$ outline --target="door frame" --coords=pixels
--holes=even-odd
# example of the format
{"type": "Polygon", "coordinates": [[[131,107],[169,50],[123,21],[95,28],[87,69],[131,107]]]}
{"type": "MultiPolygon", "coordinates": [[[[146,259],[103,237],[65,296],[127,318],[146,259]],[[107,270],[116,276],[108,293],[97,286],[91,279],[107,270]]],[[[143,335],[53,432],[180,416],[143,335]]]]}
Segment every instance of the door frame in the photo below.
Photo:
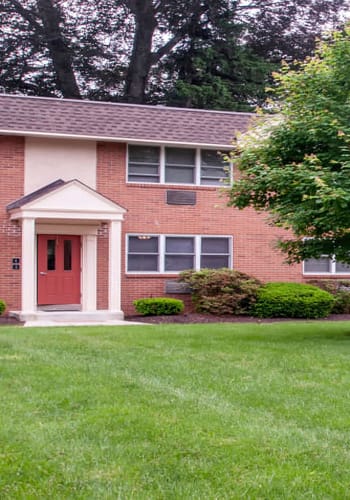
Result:
{"type": "Polygon", "coordinates": [[[37,304],[40,308],[43,306],[58,306],[81,305],[81,300],[82,292],[81,288],[82,282],[81,276],[82,272],[81,262],[82,254],[81,235],[53,234],[49,234],[37,233],[37,304]],[[71,268],[66,271],[63,268],[63,262],[64,258],[63,247],[57,243],[71,238],[72,244],[71,260],[72,264],[71,268]],[[55,241],[55,247],[56,263],[55,268],[51,271],[47,269],[47,243],[48,239],[55,241]],[[55,286],[54,298],[51,302],[46,296],[47,289],[44,280],[54,280],[55,286]],[[58,290],[65,280],[64,275],[71,277],[71,287],[68,288],[68,293],[64,293],[65,286],[62,289],[62,295],[58,290]],[[76,300],[65,300],[64,295],[71,295],[71,299],[75,296],[76,300]],[[39,257],[42,259],[41,263],[39,257]]]}
{"type": "MultiPolygon", "coordinates": [[[[48,235],[52,234],[63,235],[75,235],[80,236],[81,240],[80,267],[81,265],[80,280],[81,300],[80,302],[82,311],[95,311],[97,302],[97,232],[100,225],[94,224],[84,224],[80,225],[74,224],[64,224],[36,223],[36,235],[48,235]]],[[[36,268],[35,272],[36,278],[35,282],[36,286],[36,304],[38,308],[38,272],[36,263],[36,268]]],[[[37,264],[37,244],[35,249],[36,257],[37,264]]]]}

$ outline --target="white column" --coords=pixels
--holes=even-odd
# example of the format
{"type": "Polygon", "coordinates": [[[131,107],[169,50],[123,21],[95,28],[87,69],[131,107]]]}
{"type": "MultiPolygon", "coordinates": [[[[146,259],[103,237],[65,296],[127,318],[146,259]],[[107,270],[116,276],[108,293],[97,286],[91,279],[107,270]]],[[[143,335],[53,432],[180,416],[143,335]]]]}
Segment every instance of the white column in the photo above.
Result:
{"type": "Polygon", "coordinates": [[[36,245],[35,222],[35,218],[24,218],[22,221],[22,264],[21,262],[22,270],[22,303],[21,308],[23,312],[31,312],[35,311],[37,302],[36,295],[37,288],[36,283],[37,266],[36,263],[36,245]]]}
{"type": "Polygon", "coordinates": [[[89,234],[83,236],[82,245],[82,311],[96,311],[97,303],[97,234],[89,234]]]}
{"type": "Polygon", "coordinates": [[[121,221],[116,221],[114,220],[109,222],[109,260],[108,287],[109,291],[108,302],[109,311],[121,311],[121,237],[121,221]]]}

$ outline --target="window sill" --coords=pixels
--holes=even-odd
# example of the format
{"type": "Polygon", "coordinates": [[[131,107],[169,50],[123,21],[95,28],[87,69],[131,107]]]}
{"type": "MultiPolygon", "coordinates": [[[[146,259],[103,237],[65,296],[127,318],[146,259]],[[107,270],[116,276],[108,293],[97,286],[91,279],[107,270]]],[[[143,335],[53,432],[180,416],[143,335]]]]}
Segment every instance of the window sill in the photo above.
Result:
{"type": "Polygon", "coordinates": [[[170,184],[148,183],[140,183],[126,182],[127,187],[140,188],[174,189],[189,190],[194,190],[192,189],[207,191],[217,191],[223,189],[228,189],[232,186],[221,185],[215,186],[210,186],[191,184],[170,184]]]}

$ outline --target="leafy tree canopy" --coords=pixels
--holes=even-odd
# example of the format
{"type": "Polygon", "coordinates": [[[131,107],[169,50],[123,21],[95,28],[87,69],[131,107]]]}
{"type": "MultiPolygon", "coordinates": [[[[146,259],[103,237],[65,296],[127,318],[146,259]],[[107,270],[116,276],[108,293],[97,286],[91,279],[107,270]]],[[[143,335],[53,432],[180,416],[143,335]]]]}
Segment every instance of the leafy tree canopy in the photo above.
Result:
{"type": "Polygon", "coordinates": [[[232,154],[236,165],[241,172],[241,176],[230,191],[230,204],[241,209],[250,206],[260,211],[268,211],[274,224],[293,231],[294,236],[280,242],[280,246],[286,253],[290,262],[323,255],[334,256],[341,261],[350,262],[350,25],[343,31],[335,32],[319,44],[315,56],[307,59],[294,70],[286,64],[280,73],[274,75],[275,85],[272,90],[272,98],[267,104],[267,109],[258,116],[249,132],[239,138],[232,154]]]}
{"type": "Polygon", "coordinates": [[[19,0],[0,0],[0,89],[7,92],[19,92],[32,95],[123,101],[137,103],[161,103],[180,106],[224,109],[244,109],[262,102],[265,97],[264,88],[271,72],[284,57],[290,60],[311,54],[314,48],[314,39],[326,26],[337,26],[350,0],[192,0],[19,0]]]}

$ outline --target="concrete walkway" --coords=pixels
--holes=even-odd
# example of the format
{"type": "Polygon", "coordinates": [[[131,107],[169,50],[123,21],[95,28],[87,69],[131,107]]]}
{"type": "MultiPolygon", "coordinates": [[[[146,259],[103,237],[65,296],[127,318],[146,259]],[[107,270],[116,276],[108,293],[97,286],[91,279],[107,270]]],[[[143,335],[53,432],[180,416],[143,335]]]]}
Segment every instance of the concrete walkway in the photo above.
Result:
{"type": "Polygon", "coordinates": [[[55,320],[51,321],[47,320],[37,320],[33,321],[26,321],[23,326],[26,327],[46,327],[81,326],[117,326],[140,325],[144,325],[148,323],[127,321],[121,320],[107,320],[102,322],[100,321],[73,321],[55,320]]]}

